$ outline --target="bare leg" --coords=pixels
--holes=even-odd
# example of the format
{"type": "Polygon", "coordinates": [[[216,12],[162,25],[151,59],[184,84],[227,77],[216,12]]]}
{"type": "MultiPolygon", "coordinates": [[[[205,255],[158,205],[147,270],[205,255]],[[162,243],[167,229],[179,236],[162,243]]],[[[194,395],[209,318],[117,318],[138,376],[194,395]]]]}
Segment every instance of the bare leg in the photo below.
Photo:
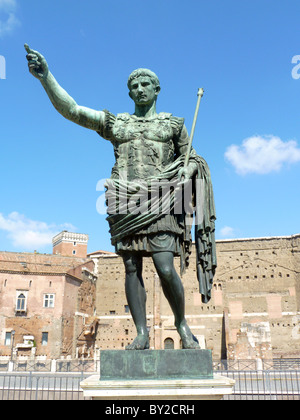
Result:
{"type": "Polygon", "coordinates": [[[132,253],[123,254],[123,260],[125,267],[126,274],[125,287],[126,295],[131,314],[137,330],[137,336],[133,342],[125,348],[127,350],[141,350],[149,348],[149,335],[147,327],[146,314],[146,294],[142,277],[142,257],[139,256],[132,253]]]}
{"type": "Polygon", "coordinates": [[[174,256],[172,252],[157,252],[152,255],[153,261],[160,279],[164,293],[172,309],[175,319],[175,325],[182,340],[183,349],[198,349],[199,345],[197,340],[193,335],[185,319],[185,304],[184,289],[181,280],[176,271],[174,265],[174,256]]]}

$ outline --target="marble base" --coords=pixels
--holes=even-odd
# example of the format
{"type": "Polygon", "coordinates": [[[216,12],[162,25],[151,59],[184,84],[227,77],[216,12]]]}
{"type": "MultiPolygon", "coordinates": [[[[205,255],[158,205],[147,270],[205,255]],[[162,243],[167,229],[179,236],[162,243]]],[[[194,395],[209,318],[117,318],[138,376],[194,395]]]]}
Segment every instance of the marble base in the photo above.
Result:
{"type": "Polygon", "coordinates": [[[222,399],[224,395],[228,395],[232,393],[235,382],[229,378],[215,375],[210,379],[188,379],[178,380],[174,379],[164,380],[100,380],[98,375],[93,375],[80,383],[85,397],[90,397],[94,400],[218,400],[222,399]]]}

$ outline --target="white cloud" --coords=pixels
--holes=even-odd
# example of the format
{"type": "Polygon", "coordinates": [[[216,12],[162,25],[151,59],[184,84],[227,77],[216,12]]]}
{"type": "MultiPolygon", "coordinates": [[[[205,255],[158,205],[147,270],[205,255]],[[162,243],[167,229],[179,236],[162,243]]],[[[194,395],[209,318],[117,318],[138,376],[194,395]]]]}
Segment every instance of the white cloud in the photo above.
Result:
{"type": "Polygon", "coordinates": [[[77,229],[70,224],[58,225],[52,224],[50,225],[44,222],[37,221],[28,219],[23,215],[17,212],[13,212],[6,217],[0,213],[0,230],[8,231],[8,237],[12,242],[13,246],[20,249],[31,250],[41,248],[52,244],[52,239],[56,234],[65,229],[74,231],[77,229]]]}
{"type": "Polygon", "coordinates": [[[0,9],[5,11],[8,12],[12,10],[15,10],[16,6],[16,0],[0,0],[0,9]]]}
{"type": "Polygon", "coordinates": [[[17,3],[16,0],[0,0],[0,10],[1,14],[0,23],[0,37],[2,37],[12,32],[20,23],[16,16],[17,3]]]}
{"type": "Polygon", "coordinates": [[[243,175],[249,173],[266,174],[274,171],[278,171],[282,168],[283,164],[290,164],[300,162],[300,148],[297,147],[297,142],[293,140],[285,142],[278,137],[272,135],[264,136],[255,135],[244,140],[241,146],[236,145],[232,145],[226,150],[225,157],[235,168],[237,173],[243,175]]]}
{"type": "Polygon", "coordinates": [[[234,228],[228,226],[224,226],[220,231],[220,234],[222,238],[234,238],[236,236],[234,228]]]}

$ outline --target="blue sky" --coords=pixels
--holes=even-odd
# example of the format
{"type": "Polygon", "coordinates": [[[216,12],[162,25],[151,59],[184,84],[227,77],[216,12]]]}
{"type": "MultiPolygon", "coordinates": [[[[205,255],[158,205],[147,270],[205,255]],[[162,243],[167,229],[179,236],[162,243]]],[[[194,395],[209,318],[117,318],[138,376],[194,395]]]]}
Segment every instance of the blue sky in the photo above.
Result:
{"type": "Polygon", "coordinates": [[[205,0],[154,0],[150,1],[100,0],[50,0],[0,0],[0,94],[1,102],[0,125],[1,129],[0,180],[0,250],[52,252],[51,237],[63,229],[90,234],[89,253],[100,249],[112,250],[105,214],[97,213],[96,204],[104,192],[95,190],[98,182],[109,176],[114,162],[112,146],[96,134],[67,121],[55,111],[39,82],[28,73],[24,47],[25,42],[45,56],[52,72],[58,81],[79,104],[96,109],[108,109],[113,113],[134,111],[126,85],[128,75],[134,68],[147,67],[158,73],[162,88],[157,105],[158,110],[184,117],[190,132],[199,87],[206,89],[201,104],[194,140],[194,147],[207,161],[210,166],[214,188],[217,213],[216,235],[218,239],[228,238],[293,235],[299,232],[300,120],[299,116],[300,72],[296,66],[300,58],[299,30],[300,4],[299,0],[205,0]]]}

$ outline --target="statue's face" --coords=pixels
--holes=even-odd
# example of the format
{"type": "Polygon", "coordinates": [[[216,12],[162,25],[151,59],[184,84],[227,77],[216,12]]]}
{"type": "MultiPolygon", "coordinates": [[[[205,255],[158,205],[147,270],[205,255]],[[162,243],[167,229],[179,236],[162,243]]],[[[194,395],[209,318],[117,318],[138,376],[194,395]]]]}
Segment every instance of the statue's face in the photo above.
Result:
{"type": "Polygon", "coordinates": [[[150,78],[147,76],[140,76],[132,80],[130,87],[130,92],[129,94],[135,103],[135,104],[140,106],[147,105],[151,105],[156,99],[158,95],[160,88],[153,85],[150,78]]]}

